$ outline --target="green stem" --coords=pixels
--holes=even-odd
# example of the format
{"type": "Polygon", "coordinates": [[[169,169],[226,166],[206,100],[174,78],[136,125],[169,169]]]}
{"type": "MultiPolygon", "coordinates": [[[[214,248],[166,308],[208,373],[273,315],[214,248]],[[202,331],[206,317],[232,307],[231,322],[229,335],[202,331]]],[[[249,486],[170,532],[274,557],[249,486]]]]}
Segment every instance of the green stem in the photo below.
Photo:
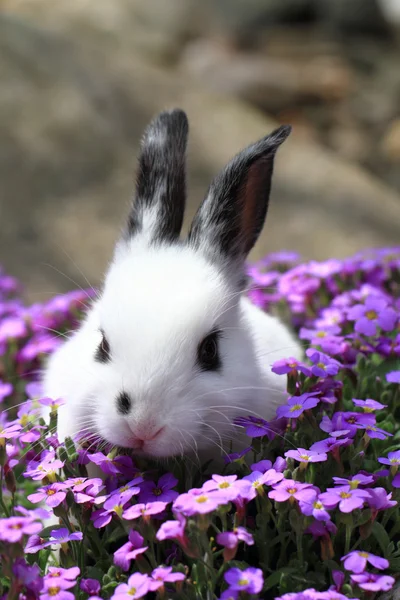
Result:
{"type": "Polygon", "coordinates": [[[296,542],[298,554],[298,558],[301,564],[302,564],[304,560],[303,557],[303,548],[302,543],[303,539],[303,535],[302,531],[298,530],[296,533],[296,542]]]}
{"type": "Polygon", "coordinates": [[[350,523],[346,523],[345,536],[345,547],[344,554],[347,555],[350,551],[351,540],[352,530],[352,524],[350,523]]]}
{"type": "Polygon", "coordinates": [[[8,517],[10,516],[9,512],[5,503],[4,504],[3,496],[3,492],[4,472],[4,468],[2,465],[0,468],[0,506],[4,512],[5,516],[8,517]]]}

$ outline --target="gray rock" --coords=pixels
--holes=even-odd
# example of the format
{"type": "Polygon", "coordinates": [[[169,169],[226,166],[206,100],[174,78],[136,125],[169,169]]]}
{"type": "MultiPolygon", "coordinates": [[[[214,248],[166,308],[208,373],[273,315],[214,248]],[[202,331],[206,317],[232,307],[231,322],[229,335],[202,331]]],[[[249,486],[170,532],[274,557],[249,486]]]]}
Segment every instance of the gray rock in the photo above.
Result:
{"type": "MultiPolygon", "coordinates": [[[[35,300],[78,285],[98,284],[126,214],[133,187],[135,158],[143,128],[154,113],[166,107],[180,106],[187,111],[191,125],[189,152],[189,196],[186,228],[211,179],[232,155],[247,144],[272,130],[276,124],[246,103],[223,94],[207,92],[201,84],[173,69],[159,68],[132,52],[123,17],[115,19],[113,35],[106,35],[104,29],[93,21],[79,26],[77,9],[73,19],[60,21],[60,13],[80,4],[80,0],[70,0],[67,6],[40,0],[25,5],[37,8],[29,17],[21,10],[19,18],[0,13],[0,131],[2,142],[0,152],[0,220],[3,226],[0,241],[0,263],[26,283],[29,299],[35,300]],[[40,5],[48,10],[45,20],[40,5]]],[[[400,217],[398,196],[379,181],[295,132],[278,153],[268,223],[251,257],[256,258],[269,251],[285,248],[298,250],[307,258],[343,257],[366,246],[398,243],[400,217]]]]}
{"type": "Polygon", "coordinates": [[[390,591],[383,593],[379,594],[378,596],[379,600],[400,600],[400,581],[398,581],[390,591]]]}

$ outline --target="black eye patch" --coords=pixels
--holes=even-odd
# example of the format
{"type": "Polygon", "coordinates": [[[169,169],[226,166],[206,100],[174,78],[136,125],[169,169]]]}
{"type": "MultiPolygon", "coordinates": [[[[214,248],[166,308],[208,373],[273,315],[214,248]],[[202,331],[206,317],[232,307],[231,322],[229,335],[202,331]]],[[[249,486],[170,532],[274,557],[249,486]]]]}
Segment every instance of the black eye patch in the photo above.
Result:
{"type": "Polygon", "coordinates": [[[197,355],[197,361],[202,371],[219,371],[222,366],[219,349],[219,340],[221,336],[221,332],[217,330],[212,332],[206,336],[198,346],[197,355]]]}
{"type": "Polygon", "coordinates": [[[129,412],[131,408],[132,403],[130,398],[128,394],[125,392],[121,392],[117,398],[117,409],[120,414],[127,415],[129,412]]]}
{"type": "Polygon", "coordinates": [[[104,332],[100,332],[102,333],[102,339],[96,351],[95,356],[95,360],[98,362],[102,363],[106,363],[110,362],[111,358],[110,351],[110,346],[104,334],[104,332]]]}

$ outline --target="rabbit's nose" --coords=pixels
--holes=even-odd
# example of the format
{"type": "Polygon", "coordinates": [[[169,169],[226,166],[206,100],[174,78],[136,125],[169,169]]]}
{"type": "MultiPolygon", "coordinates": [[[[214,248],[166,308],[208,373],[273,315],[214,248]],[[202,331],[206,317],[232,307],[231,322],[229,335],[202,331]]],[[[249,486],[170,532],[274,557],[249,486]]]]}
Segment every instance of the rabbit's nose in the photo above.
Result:
{"type": "Polygon", "coordinates": [[[136,438],[141,442],[152,441],[156,439],[162,433],[166,426],[159,426],[159,424],[154,424],[146,422],[142,422],[137,424],[131,428],[136,438]]]}

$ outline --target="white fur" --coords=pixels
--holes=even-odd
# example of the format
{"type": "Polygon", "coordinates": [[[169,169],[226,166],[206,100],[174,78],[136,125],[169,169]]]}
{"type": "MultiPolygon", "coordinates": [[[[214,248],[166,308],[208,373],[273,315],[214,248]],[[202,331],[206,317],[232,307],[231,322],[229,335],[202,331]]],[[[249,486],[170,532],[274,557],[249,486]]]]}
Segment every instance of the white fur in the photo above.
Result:
{"type": "Polygon", "coordinates": [[[234,438],[237,446],[243,443],[231,423],[234,417],[252,415],[270,419],[275,415],[276,406],[286,400],[285,378],[274,375],[270,369],[273,361],[286,356],[301,357],[301,349],[286,327],[276,319],[264,313],[237,291],[232,282],[198,252],[184,244],[149,248],[142,235],[120,243],[106,277],[103,291],[77,332],[53,354],[49,361],[44,379],[45,394],[53,398],[63,397],[67,403],[59,409],[58,435],[61,440],[82,430],[91,431],[112,444],[135,449],[138,435],[149,438],[161,428],[162,432],[152,440],[145,441],[141,453],[156,457],[197,453],[218,455],[221,442],[228,448],[228,439],[234,438]],[[220,372],[201,372],[196,365],[197,344],[214,328],[221,329],[220,350],[222,368],[220,372]],[[104,330],[111,349],[111,362],[106,364],[96,363],[94,356],[101,339],[100,329],[104,330]],[[116,398],[123,389],[134,401],[129,415],[124,416],[117,413],[116,398]]]}

